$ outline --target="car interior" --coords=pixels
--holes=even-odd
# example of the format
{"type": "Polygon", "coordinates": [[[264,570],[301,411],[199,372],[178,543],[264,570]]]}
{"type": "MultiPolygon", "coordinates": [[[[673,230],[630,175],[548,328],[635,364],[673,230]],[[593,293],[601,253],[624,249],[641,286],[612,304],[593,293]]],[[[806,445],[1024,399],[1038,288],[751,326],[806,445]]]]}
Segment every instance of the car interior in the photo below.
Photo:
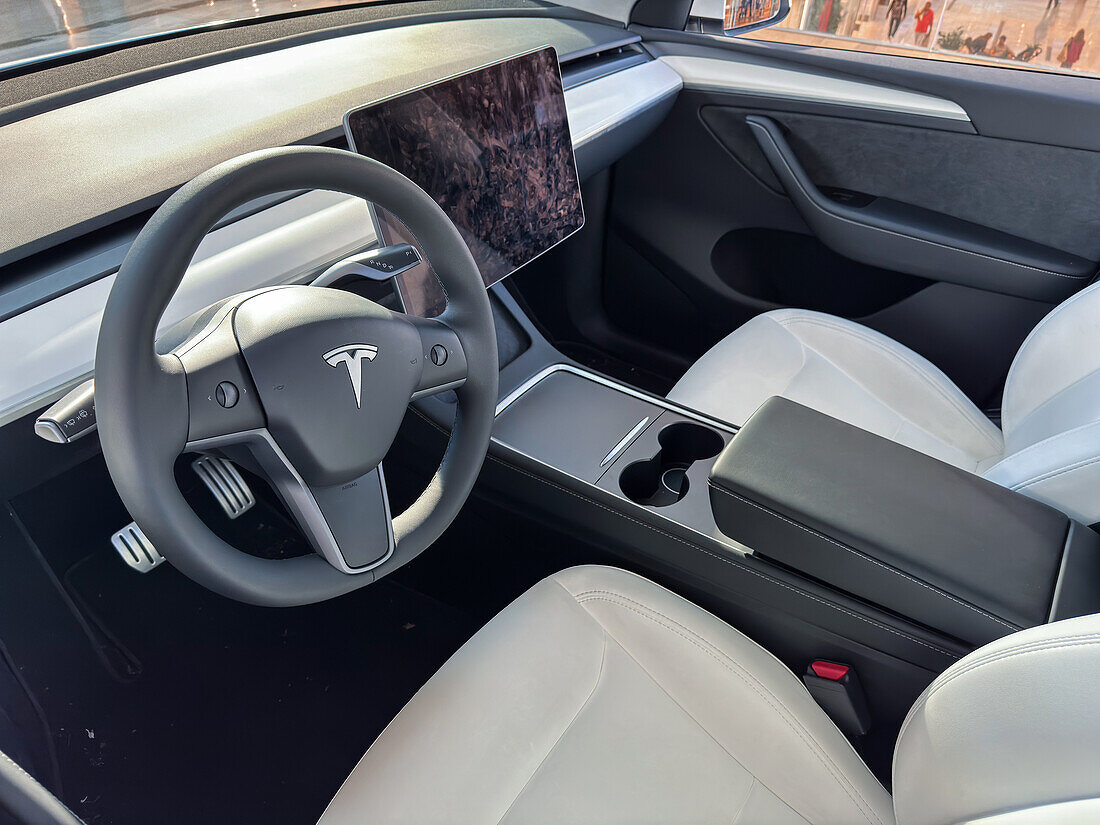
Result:
{"type": "Polygon", "coordinates": [[[1096,78],[735,37],[784,19],[788,0],[414,0],[326,5],[197,26],[0,66],[0,823],[649,823],[1015,825],[1100,821],[1100,91],[1096,78]]]}

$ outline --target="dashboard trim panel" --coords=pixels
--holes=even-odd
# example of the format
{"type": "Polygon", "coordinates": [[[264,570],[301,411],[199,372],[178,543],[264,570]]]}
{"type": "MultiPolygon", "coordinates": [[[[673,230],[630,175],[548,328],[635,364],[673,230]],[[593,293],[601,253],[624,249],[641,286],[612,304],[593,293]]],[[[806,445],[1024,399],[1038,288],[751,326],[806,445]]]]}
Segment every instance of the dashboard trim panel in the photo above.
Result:
{"type": "Polygon", "coordinates": [[[771,66],[751,62],[689,55],[666,55],[657,59],[681,75],[685,87],[702,91],[733,92],[757,97],[845,107],[969,123],[971,118],[962,107],[950,100],[921,93],[860,81],[843,79],[809,71],[771,66]]]}

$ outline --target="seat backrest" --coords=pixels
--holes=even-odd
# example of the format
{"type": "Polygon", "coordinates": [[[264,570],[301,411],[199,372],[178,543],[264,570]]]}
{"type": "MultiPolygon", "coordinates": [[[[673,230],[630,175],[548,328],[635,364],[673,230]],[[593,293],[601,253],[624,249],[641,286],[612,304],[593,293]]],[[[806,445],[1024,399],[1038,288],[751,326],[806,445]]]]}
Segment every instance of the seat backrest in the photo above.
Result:
{"type": "Polygon", "coordinates": [[[1050,312],[1031,332],[1016,355],[1006,381],[1002,410],[1006,457],[983,473],[990,480],[1050,503],[1089,525],[1100,520],[1100,282],[1074,295],[1050,312]]]}
{"type": "Polygon", "coordinates": [[[1004,637],[971,653],[940,675],[916,702],[902,726],[894,755],[893,778],[894,807],[898,825],[1030,825],[1100,821],[1100,614],[1036,627],[1004,637]]]}

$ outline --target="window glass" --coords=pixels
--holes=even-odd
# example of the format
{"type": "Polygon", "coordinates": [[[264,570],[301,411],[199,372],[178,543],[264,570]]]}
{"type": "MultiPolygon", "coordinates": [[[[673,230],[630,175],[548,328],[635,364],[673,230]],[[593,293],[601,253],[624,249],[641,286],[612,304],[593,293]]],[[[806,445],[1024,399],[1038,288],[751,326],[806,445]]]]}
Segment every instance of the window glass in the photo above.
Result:
{"type": "MultiPolygon", "coordinates": [[[[999,66],[1081,74],[1100,75],[1100,45],[1095,36],[1100,30],[1100,0],[791,0],[791,13],[780,25],[741,35],[757,39],[999,66]]],[[[713,0],[697,0],[692,10],[698,17],[711,18],[713,0]]]]}
{"type": "Polygon", "coordinates": [[[140,39],[212,24],[253,19],[276,14],[289,14],[350,5],[362,5],[370,0],[0,0],[0,67],[39,60],[58,54],[140,39]]]}

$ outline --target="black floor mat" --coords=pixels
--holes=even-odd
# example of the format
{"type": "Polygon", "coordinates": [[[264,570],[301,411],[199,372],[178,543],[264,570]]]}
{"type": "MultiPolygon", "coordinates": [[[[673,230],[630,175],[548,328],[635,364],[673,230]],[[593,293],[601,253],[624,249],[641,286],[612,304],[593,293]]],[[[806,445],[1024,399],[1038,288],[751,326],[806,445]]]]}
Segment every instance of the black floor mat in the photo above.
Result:
{"type": "Polygon", "coordinates": [[[313,823],[368,745],[423,682],[476,630],[477,621],[467,615],[388,579],[324,604],[290,609],[255,608],[224,599],[196,585],[166,564],[143,576],[126,568],[110,549],[106,538],[127,519],[96,460],[16,500],[0,542],[0,635],[42,705],[57,748],[66,802],[89,823],[313,823]]]}

